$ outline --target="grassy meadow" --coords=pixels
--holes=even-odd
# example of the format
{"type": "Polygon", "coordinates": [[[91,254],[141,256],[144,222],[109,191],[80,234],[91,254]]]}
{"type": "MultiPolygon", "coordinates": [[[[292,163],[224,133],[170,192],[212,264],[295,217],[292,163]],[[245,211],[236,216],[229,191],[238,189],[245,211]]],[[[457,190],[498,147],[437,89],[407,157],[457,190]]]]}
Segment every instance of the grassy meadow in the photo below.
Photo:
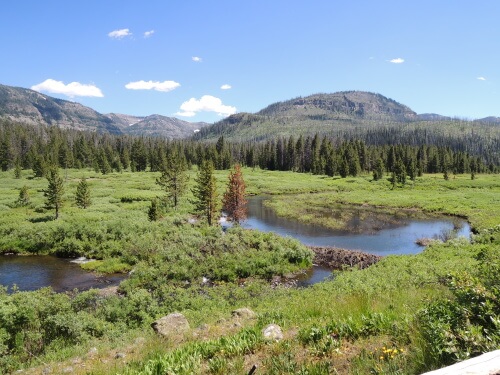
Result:
{"type": "MultiPolygon", "coordinates": [[[[440,175],[426,175],[394,190],[388,180],[372,181],[370,176],[342,179],[298,173],[243,169],[248,194],[272,194],[269,204],[281,215],[334,228],[340,224],[325,218],[324,212],[339,204],[368,205],[392,212],[401,208],[466,217],[476,233],[471,244],[462,239],[433,243],[418,255],[390,256],[365,270],[349,269],[337,273],[333,280],[302,289],[271,286],[269,282],[275,275],[286,275],[310,266],[313,254],[294,239],[235,228],[224,234],[218,227],[207,227],[203,222],[189,223],[192,193],[185,194],[177,210],[170,209],[160,221],[150,222],[147,213],[151,199],[163,194],[155,180],[160,174],[151,172],[102,174],[87,170],[60,170],[65,182],[65,201],[58,220],[53,220],[53,212],[44,208],[43,190],[47,185],[47,179],[33,177],[31,171],[23,171],[20,179],[15,179],[12,171],[0,172],[0,252],[55,254],[62,256],[84,256],[101,260],[85,265],[98,272],[133,271],[119,287],[119,294],[105,295],[96,290],[58,294],[47,288],[34,292],[8,292],[0,288],[0,373],[26,369],[25,373],[38,373],[48,368],[54,373],[63,373],[70,368],[74,373],[111,374],[193,374],[247,374],[254,364],[258,374],[417,374],[500,346],[500,308],[497,275],[500,265],[500,180],[499,175],[453,176],[447,181],[440,175]],[[190,323],[191,331],[182,337],[163,339],[153,335],[150,325],[155,319],[174,311],[182,312],[190,323]],[[86,209],[79,209],[74,202],[75,188],[82,177],[86,177],[91,193],[92,205],[86,209]],[[277,343],[262,339],[261,329],[271,323],[280,324],[285,338],[277,343]],[[235,321],[230,312],[238,307],[249,307],[258,314],[256,319],[235,321]],[[29,187],[30,203],[22,208],[16,205],[20,188],[29,187]],[[204,286],[200,281],[205,275],[213,282],[204,286]]],[[[228,171],[216,171],[221,196],[225,188],[228,171]]],[[[194,185],[195,170],[191,170],[190,186],[194,185]]]]}

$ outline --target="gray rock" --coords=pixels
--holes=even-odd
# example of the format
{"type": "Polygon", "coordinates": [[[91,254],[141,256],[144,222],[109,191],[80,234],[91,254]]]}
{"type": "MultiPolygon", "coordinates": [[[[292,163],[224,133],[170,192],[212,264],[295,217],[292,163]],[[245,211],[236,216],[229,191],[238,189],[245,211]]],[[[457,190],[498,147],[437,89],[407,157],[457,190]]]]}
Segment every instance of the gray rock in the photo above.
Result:
{"type": "Polygon", "coordinates": [[[233,317],[237,317],[245,319],[254,319],[256,318],[256,314],[251,309],[247,308],[240,308],[233,311],[232,310],[232,315],[233,317]]]}
{"type": "Polygon", "coordinates": [[[283,339],[283,333],[281,329],[278,325],[274,324],[269,324],[269,325],[265,327],[262,331],[265,340],[270,341],[279,341],[283,339]]]}
{"type": "Polygon", "coordinates": [[[119,352],[115,354],[115,359],[125,358],[125,353],[119,352]]]}
{"type": "Polygon", "coordinates": [[[151,325],[155,332],[162,336],[168,336],[181,334],[189,330],[190,328],[189,324],[186,318],[182,314],[178,313],[173,313],[161,318],[156,321],[151,325]]]}
{"type": "Polygon", "coordinates": [[[138,346],[143,345],[146,341],[147,340],[143,337],[139,337],[135,339],[134,344],[134,345],[138,346]]]}
{"type": "Polygon", "coordinates": [[[98,349],[96,347],[92,347],[94,348],[91,348],[87,354],[88,357],[93,357],[97,355],[98,353],[98,349]]]}

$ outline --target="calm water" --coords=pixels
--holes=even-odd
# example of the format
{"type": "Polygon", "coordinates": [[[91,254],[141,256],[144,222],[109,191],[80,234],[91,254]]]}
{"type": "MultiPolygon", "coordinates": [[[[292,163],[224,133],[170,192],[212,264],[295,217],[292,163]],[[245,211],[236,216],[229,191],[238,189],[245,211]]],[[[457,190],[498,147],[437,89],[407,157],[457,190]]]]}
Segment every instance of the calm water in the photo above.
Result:
{"type": "MultiPolygon", "coordinates": [[[[465,220],[445,217],[424,219],[418,219],[406,218],[400,215],[396,218],[387,216],[385,223],[383,216],[375,212],[366,212],[369,208],[344,208],[351,210],[353,216],[350,222],[350,230],[335,230],[313,225],[307,225],[291,220],[277,216],[274,211],[263,204],[265,197],[250,197],[248,201],[248,217],[242,226],[246,228],[264,231],[272,231],[283,236],[292,236],[307,245],[318,246],[329,246],[362,251],[379,255],[402,254],[414,254],[420,252],[423,248],[414,242],[420,238],[431,238],[440,236],[446,232],[456,229],[459,236],[470,238],[470,226],[465,220]],[[377,218],[378,224],[365,230],[360,225],[361,221],[375,221],[371,215],[377,218]]],[[[334,211],[330,215],[337,215],[338,213],[334,211]]]]}
{"type": "MultiPolygon", "coordinates": [[[[243,223],[244,228],[272,231],[283,236],[295,237],[306,245],[321,246],[330,246],[363,251],[380,255],[399,254],[412,254],[422,251],[422,247],[415,244],[418,238],[439,236],[444,232],[458,228],[458,235],[470,238],[470,227],[466,221],[457,219],[445,218],[422,220],[410,219],[402,217],[384,217],[377,213],[365,213],[362,208],[356,208],[350,221],[350,231],[337,231],[317,226],[303,224],[276,216],[272,209],[266,207],[262,204],[266,198],[260,197],[248,198],[248,219],[243,223]],[[367,228],[366,223],[372,224],[367,228]]],[[[49,256],[0,256],[0,284],[11,288],[15,283],[20,290],[35,290],[49,285],[58,292],[76,289],[82,290],[117,285],[125,275],[115,275],[100,277],[81,269],[79,265],[68,260],[49,256]]],[[[323,267],[314,267],[298,278],[296,283],[300,286],[307,286],[322,281],[332,275],[330,270],[323,267]]],[[[338,212],[332,211],[327,214],[338,215],[338,212]]],[[[353,210],[345,207],[340,209],[353,210]]]]}
{"type": "Polygon", "coordinates": [[[51,286],[55,291],[59,292],[71,290],[75,288],[82,290],[93,288],[100,288],[118,284],[124,277],[124,275],[108,275],[105,277],[97,277],[95,274],[82,270],[79,264],[72,263],[67,259],[62,259],[50,256],[0,256],[0,284],[11,288],[15,283],[20,290],[26,291],[38,289],[42,287],[51,286]]]}

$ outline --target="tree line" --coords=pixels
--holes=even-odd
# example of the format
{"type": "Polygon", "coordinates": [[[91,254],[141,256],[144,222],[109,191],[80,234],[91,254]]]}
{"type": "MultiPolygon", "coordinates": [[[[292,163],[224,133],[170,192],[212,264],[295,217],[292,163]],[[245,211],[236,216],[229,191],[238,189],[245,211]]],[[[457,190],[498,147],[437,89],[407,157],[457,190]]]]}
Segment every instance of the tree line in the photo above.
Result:
{"type": "Polygon", "coordinates": [[[32,169],[35,177],[44,177],[53,166],[64,168],[91,168],[104,174],[116,171],[129,170],[133,172],[148,171],[161,172],[169,162],[189,168],[194,164],[200,166],[205,161],[211,161],[215,169],[228,169],[236,163],[249,167],[259,167],[263,169],[290,171],[346,177],[372,172],[375,179],[394,173],[406,176],[411,179],[424,173],[460,174],[465,173],[498,173],[499,165],[488,152],[469,153],[453,143],[440,145],[416,144],[370,144],[361,139],[346,139],[327,136],[301,136],[278,137],[259,142],[227,142],[222,135],[216,142],[188,140],[167,140],[155,137],[114,135],[61,129],[56,127],[32,126],[17,124],[4,119],[0,124],[0,169],[4,171],[12,169],[17,173],[24,169],[32,169]]]}

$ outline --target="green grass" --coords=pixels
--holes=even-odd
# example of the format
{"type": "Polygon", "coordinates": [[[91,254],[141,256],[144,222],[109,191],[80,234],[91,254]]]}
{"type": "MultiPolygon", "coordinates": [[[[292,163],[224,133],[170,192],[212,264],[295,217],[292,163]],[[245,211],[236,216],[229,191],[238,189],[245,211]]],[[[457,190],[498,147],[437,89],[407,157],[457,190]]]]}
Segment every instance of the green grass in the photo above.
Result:
{"type": "MultiPolygon", "coordinates": [[[[317,214],[334,209],[340,205],[361,205],[377,207],[385,211],[396,212],[400,209],[419,210],[429,213],[455,215],[466,218],[476,231],[498,225],[500,222],[497,214],[500,210],[500,175],[482,175],[474,180],[470,180],[470,176],[460,175],[451,180],[446,181],[441,176],[427,175],[402,187],[392,190],[388,180],[372,181],[371,177],[364,177],[340,179],[330,179],[321,184],[319,178],[314,179],[316,186],[311,183],[308,187],[302,186],[297,189],[298,195],[274,197],[268,204],[280,215],[301,221],[335,228],[339,225],[335,218],[330,218],[317,214]],[[310,194],[307,189],[318,194],[310,194]]],[[[288,177],[291,181],[293,177],[283,174],[281,180],[284,185],[293,184],[285,182],[288,177]]],[[[261,190],[266,191],[267,187],[261,190]]]]}
{"type": "MultiPolygon", "coordinates": [[[[338,272],[333,280],[304,289],[270,288],[268,281],[272,276],[296,271],[310,263],[310,253],[294,240],[280,238],[272,234],[236,229],[223,234],[218,228],[209,228],[201,223],[190,224],[190,191],[181,200],[177,211],[170,210],[159,222],[149,222],[147,215],[150,199],[163,194],[155,180],[159,173],[115,173],[104,175],[92,171],[68,170],[65,182],[65,201],[58,220],[53,220],[53,212],[44,209],[43,189],[48,185],[46,179],[32,179],[30,171],[23,171],[22,179],[14,179],[12,171],[0,173],[0,252],[51,253],[67,256],[84,256],[101,259],[84,265],[99,272],[134,271],[120,287],[123,296],[101,297],[95,290],[66,296],[47,291],[0,294],[0,367],[2,371],[68,360],[97,345],[102,352],[123,348],[140,336],[146,336],[147,345],[123,364],[89,361],[83,373],[151,373],[155,365],[165,369],[186,364],[185,372],[246,374],[253,364],[259,364],[259,374],[300,373],[417,373],[425,368],[423,361],[425,348],[420,341],[416,315],[431,302],[453,298],[443,281],[451,271],[477,275],[481,267],[478,255],[486,249],[499,251],[500,180],[498,175],[456,176],[446,181],[439,175],[428,175],[393,190],[388,180],[374,182],[367,176],[343,179],[294,173],[243,169],[248,194],[271,194],[270,205],[281,215],[326,226],[339,225],[322,214],[341,204],[363,205],[393,212],[405,209],[465,217],[479,233],[472,245],[460,240],[432,245],[420,254],[388,257],[368,269],[338,272]],[[195,332],[203,332],[203,340],[191,336],[167,345],[151,335],[149,325],[154,319],[173,311],[180,311],[187,317],[195,332]],[[229,318],[231,310],[245,305],[258,313],[258,320],[236,328],[229,318]],[[270,323],[278,323],[285,330],[285,340],[279,343],[263,343],[259,337],[260,329],[270,323]],[[84,210],[74,204],[76,187],[81,177],[86,177],[91,191],[92,206],[84,210]],[[26,208],[14,206],[23,185],[29,186],[31,202],[26,208]],[[384,358],[386,348],[398,348],[396,358],[384,358]],[[215,283],[211,286],[201,285],[203,275],[215,283]],[[37,351],[35,356],[28,356],[26,348],[37,351]],[[207,326],[206,332],[195,329],[207,326]]],[[[216,171],[220,194],[223,190],[229,171],[216,171]]],[[[194,184],[195,171],[191,170],[190,185],[194,184]]]]}

